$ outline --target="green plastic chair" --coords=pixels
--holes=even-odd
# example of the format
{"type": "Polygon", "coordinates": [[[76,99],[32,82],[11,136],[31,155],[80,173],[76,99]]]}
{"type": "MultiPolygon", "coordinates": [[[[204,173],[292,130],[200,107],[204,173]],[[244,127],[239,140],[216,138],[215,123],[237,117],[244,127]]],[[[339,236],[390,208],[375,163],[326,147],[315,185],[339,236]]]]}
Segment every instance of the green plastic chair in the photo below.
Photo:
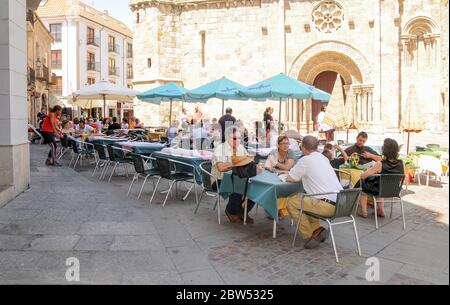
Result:
{"type": "Polygon", "coordinates": [[[221,224],[220,211],[221,211],[220,206],[220,202],[219,183],[218,179],[214,177],[211,173],[212,165],[211,161],[205,161],[200,164],[200,168],[202,173],[202,192],[198,200],[194,213],[196,214],[200,205],[202,199],[205,194],[211,197],[216,197],[216,201],[213,209],[217,209],[218,217],[218,223],[221,224]]]}
{"type": "MultiPolygon", "coordinates": [[[[301,221],[302,214],[304,214],[327,222],[332,242],[333,249],[335,254],[336,262],[339,263],[339,260],[334,237],[333,230],[333,226],[350,223],[352,223],[354,231],[358,255],[361,256],[360,244],[356,226],[356,222],[353,215],[357,208],[361,192],[361,188],[355,188],[351,189],[345,189],[338,192],[333,192],[314,194],[302,194],[303,198],[313,196],[322,196],[332,194],[337,194],[335,213],[332,217],[326,217],[313,213],[300,209],[300,214],[292,245],[294,247],[301,221]]],[[[300,205],[303,207],[303,199],[300,205]]]]}
{"type": "Polygon", "coordinates": [[[379,174],[374,176],[380,177],[379,188],[379,195],[375,197],[370,195],[373,199],[374,203],[375,217],[375,226],[377,230],[379,228],[378,224],[377,205],[378,201],[377,198],[381,199],[382,202],[384,202],[389,199],[391,203],[390,218],[392,218],[393,208],[394,202],[400,202],[402,218],[403,226],[403,230],[406,230],[406,224],[404,210],[403,202],[401,196],[402,187],[405,179],[405,174],[379,174]]]}

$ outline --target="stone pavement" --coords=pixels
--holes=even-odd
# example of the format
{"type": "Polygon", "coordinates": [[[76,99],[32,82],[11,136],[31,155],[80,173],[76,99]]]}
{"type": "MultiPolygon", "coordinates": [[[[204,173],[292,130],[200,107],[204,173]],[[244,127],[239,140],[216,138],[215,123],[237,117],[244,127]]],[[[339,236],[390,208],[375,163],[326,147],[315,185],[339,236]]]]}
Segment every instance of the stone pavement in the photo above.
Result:
{"type": "Polygon", "coordinates": [[[195,216],[193,194],[185,202],[173,198],[162,208],[163,195],[157,195],[152,206],[149,201],[152,188],[150,182],[140,201],[134,200],[138,187],[134,188],[134,197],[127,199],[126,194],[131,177],[115,177],[110,184],[91,177],[92,170],[85,166],[75,171],[64,166],[60,168],[46,167],[43,161],[48,147],[41,145],[31,145],[31,188],[0,210],[0,284],[72,284],[65,279],[67,257],[77,257],[80,262],[80,283],[85,284],[374,284],[365,280],[367,258],[374,256],[380,260],[380,284],[449,284],[448,178],[441,183],[432,183],[429,188],[411,185],[405,197],[407,231],[402,230],[399,205],[394,206],[394,218],[380,219],[381,227],[375,231],[373,217],[366,219],[357,218],[363,257],[357,256],[351,225],[336,227],[336,240],[341,262],[336,264],[331,245],[327,242],[316,250],[304,250],[302,240],[292,249],[293,229],[287,219],[279,225],[277,239],[272,239],[270,222],[260,208],[255,218],[255,225],[230,224],[224,215],[222,225],[217,224],[216,214],[207,198],[195,216]]]}

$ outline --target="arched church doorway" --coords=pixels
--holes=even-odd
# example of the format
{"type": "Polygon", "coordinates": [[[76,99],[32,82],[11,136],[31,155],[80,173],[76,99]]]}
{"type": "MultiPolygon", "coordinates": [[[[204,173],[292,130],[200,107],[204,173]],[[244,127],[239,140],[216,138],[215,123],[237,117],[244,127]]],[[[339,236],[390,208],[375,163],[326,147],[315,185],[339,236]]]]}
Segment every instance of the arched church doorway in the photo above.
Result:
{"type": "MultiPolygon", "coordinates": [[[[312,46],[303,51],[293,63],[289,75],[329,93],[333,92],[333,87],[339,74],[343,89],[344,99],[347,103],[351,101],[354,112],[352,119],[359,124],[368,124],[372,121],[374,116],[373,89],[373,84],[371,84],[371,76],[370,67],[362,54],[352,47],[342,43],[329,41],[320,43],[312,46]],[[351,90],[352,94],[346,100],[346,96],[351,90]]],[[[303,130],[309,132],[317,129],[317,117],[323,102],[311,100],[293,101],[294,109],[299,109],[293,116],[293,120],[289,116],[289,122],[293,125],[295,124],[299,130],[303,130]]]]}
{"type": "MultiPolygon", "coordinates": [[[[313,82],[313,86],[326,92],[331,94],[333,90],[337,77],[338,73],[334,71],[323,71],[316,76],[313,82]]],[[[311,108],[312,113],[313,125],[314,131],[318,130],[318,126],[317,117],[320,112],[323,105],[327,105],[328,104],[319,100],[314,100],[313,98],[312,103],[312,110],[311,108]]],[[[341,75],[340,77],[342,85],[342,90],[344,93],[344,102],[345,100],[345,89],[344,91],[345,81],[341,75]]]]}

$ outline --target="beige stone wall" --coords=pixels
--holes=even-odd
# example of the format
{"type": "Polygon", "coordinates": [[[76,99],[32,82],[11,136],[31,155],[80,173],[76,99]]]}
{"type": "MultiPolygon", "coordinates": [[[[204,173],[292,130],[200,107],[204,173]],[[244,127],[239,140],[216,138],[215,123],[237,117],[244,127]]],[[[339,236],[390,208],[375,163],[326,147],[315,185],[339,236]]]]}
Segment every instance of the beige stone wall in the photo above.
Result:
{"type": "MultiPolygon", "coordinates": [[[[317,30],[311,20],[312,9],[321,1],[301,1],[249,0],[245,1],[224,1],[220,2],[196,1],[192,4],[155,6],[159,1],[141,1],[141,7],[132,7],[135,13],[139,12],[141,22],[135,26],[135,45],[140,46],[136,51],[135,62],[135,78],[140,81],[161,80],[177,80],[190,90],[224,75],[246,86],[281,72],[311,83],[317,74],[328,69],[341,73],[348,84],[373,86],[373,100],[376,120],[381,118],[384,127],[397,128],[405,107],[407,89],[412,79],[421,88],[428,87],[427,96],[420,96],[421,102],[426,109],[424,117],[430,122],[438,121],[442,99],[440,93],[444,78],[441,60],[430,68],[422,69],[418,72],[403,71],[401,50],[399,44],[403,28],[408,21],[417,16],[427,16],[440,26],[441,20],[441,3],[437,1],[409,1],[389,0],[383,1],[339,0],[344,16],[340,29],[333,33],[324,33],[317,30]],[[201,31],[206,34],[205,67],[201,63],[201,31]],[[154,64],[151,69],[144,68],[150,55],[154,64]],[[284,34],[286,38],[286,47],[284,43],[284,34]]],[[[261,119],[263,110],[270,104],[254,102],[237,102],[229,101],[226,105],[234,105],[236,115],[249,123],[253,120],[261,119]]],[[[210,117],[220,116],[221,102],[212,100],[202,107],[210,117]]],[[[135,108],[137,116],[143,116],[151,110],[138,104],[135,108]]],[[[135,89],[149,89],[157,83],[143,83],[135,89]]],[[[278,102],[270,102],[275,109],[274,116],[278,117],[278,102]]],[[[440,49],[448,50],[448,45],[439,40],[440,49]]],[[[430,130],[438,127],[435,123],[426,125],[430,130]]]]}
{"type": "MultiPolygon", "coordinates": [[[[34,17],[34,24],[27,22],[27,65],[36,71],[36,62],[38,57],[42,64],[48,67],[51,76],[51,44],[53,41],[53,37],[45,26],[35,14],[34,17]]],[[[36,115],[44,105],[42,103],[42,94],[46,95],[47,106],[49,106],[49,102],[52,94],[52,90],[47,90],[47,83],[36,78],[34,88],[29,88],[30,90],[27,98],[28,100],[27,104],[28,110],[28,122],[35,125],[37,122],[36,115]],[[37,98],[30,96],[31,92],[35,94],[37,98]]]]}
{"type": "Polygon", "coordinates": [[[440,24],[441,28],[441,54],[442,58],[441,79],[441,85],[442,105],[444,109],[443,117],[441,118],[444,123],[444,127],[448,132],[449,124],[449,13],[448,0],[441,0],[441,8],[440,12],[441,20],[440,24]]]}

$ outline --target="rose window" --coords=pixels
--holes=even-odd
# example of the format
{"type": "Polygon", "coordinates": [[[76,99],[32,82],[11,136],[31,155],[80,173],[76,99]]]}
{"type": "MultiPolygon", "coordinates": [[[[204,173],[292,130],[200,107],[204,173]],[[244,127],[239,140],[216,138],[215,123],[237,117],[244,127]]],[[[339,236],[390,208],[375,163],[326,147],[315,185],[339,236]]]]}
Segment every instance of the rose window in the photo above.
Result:
{"type": "Polygon", "coordinates": [[[343,10],[341,5],[334,1],[326,0],[328,1],[323,1],[318,4],[313,10],[312,15],[312,19],[315,26],[319,31],[326,33],[330,33],[334,32],[340,28],[343,22],[344,17],[343,10]]]}

